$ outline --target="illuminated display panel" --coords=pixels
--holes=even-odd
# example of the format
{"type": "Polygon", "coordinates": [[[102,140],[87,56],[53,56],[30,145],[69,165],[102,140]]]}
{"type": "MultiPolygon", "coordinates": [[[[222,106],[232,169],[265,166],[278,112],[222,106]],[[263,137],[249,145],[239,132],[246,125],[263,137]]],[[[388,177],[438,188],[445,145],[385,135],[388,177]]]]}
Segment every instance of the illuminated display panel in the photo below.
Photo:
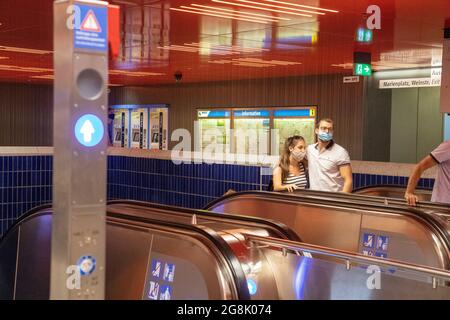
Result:
{"type": "Polygon", "coordinates": [[[296,135],[300,135],[304,137],[307,144],[315,143],[315,127],[317,112],[317,106],[309,106],[307,107],[285,107],[287,108],[274,107],[266,109],[260,109],[254,108],[244,109],[218,110],[214,109],[197,111],[200,133],[199,146],[203,152],[205,150],[225,153],[232,152],[236,154],[253,155],[278,155],[282,150],[285,140],[291,136],[296,135]],[[230,145],[230,137],[231,133],[233,138],[232,145],[230,145]],[[270,129],[275,129],[273,133],[270,129]]]}

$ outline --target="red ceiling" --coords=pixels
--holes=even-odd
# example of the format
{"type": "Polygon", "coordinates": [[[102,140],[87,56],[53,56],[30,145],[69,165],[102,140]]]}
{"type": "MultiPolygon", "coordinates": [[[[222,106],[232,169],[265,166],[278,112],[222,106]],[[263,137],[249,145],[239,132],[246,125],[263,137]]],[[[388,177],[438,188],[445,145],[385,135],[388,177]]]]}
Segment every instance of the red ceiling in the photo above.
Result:
{"type": "MultiPolygon", "coordinates": [[[[338,13],[326,12],[321,16],[302,17],[251,9],[205,0],[178,0],[166,1],[144,0],[117,0],[109,2],[121,6],[121,55],[111,63],[110,83],[125,85],[144,85],[174,82],[173,72],[182,71],[184,82],[196,82],[316,74],[350,72],[353,52],[357,50],[372,51],[372,60],[379,69],[399,69],[430,66],[432,56],[441,53],[444,22],[450,17],[450,0],[283,0],[286,2],[337,10],[338,13]],[[170,10],[193,4],[217,7],[224,9],[291,19],[265,24],[208,16],[170,10]],[[356,29],[365,24],[365,10],[371,3],[380,6],[382,15],[381,30],[375,30],[372,44],[358,47],[355,42],[356,29]]],[[[52,67],[52,19],[52,0],[0,0],[0,82],[12,81],[38,83],[51,83],[52,67]],[[43,50],[43,52],[16,52],[23,49],[43,50]]],[[[253,0],[260,3],[279,5],[263,0],[253,0]]],[[[235,2],[240,0],[223,0],[235,2]]]]}

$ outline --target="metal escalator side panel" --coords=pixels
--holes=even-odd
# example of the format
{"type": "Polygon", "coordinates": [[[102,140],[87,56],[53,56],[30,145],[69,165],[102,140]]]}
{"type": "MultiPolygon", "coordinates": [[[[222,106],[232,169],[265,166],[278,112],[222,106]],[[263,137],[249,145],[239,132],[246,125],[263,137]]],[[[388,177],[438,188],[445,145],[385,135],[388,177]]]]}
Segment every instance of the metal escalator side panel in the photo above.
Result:
{"type": "MultiPolygon", "coordinates": [[[[174,228],[178,229],[178,234],[182,234],[191,238],[191,243],[197,243],[197,248],[201,245],[208,249],[207,252],[213,253],[209,257],[213,257],[217,264],[223,272],[224,277],[220,276],[216,277],[219,279],[226,278],[221,282],[227,285],[231,285],[232,291],[231,299],[248,300],[249,296],[244,273],[236,257],[229,246],[213,230],[200,226],[185,225],[155,220],[136,216],[128,217],[124,214],[112,213],[108,213],[108,224],[127,223],[127,228],[149,228],[165,234],[165,241],[170,241],[170,234],[174,232],[174,228]]],[[[186,244],[186,240],[185,243],[166,247],[170,250],[181,250],[180,253],[187,261],[196,255],[192,252],[192,249],[182,247],[186,244]]],[[[160,233],[159,236],[152,239],[152,249],[159,250],[155,244],[157,240],[163,237],[160,233]]],[[[204,270],[209,272],[218,268],[208,268],[204,270]]],[[[168,255],[163,252],[159,252],[159,254],[168,255]]],[[[190,297],[183,297],[184,300],[190,297]]],[[[158,246],[162,248],[166,246],[158,246]]],[[[190,275],[186,274],[187,278],[190,275]]]]}
{"type": "Polygon", "coordinates": [[[19,239],[19,235],[20,231],[19,228],[15,228],[14,232],[10,232],[8,236],[4,237],[0,243],[0,300],[10,300],[14,299],[15,283],[16,275],[17,253],[19,239]]]}
{"type": "Polygon", "coordinates": [[[17,267],[17,277],[15,295],[15,299],[20,300],[27,300],[32,299],[45,300],[49,299],[50,289],[50,272],[51,250],[51,239],[52,215],[48,213],[37,215],[21,224],[20,229],[20,236],[17,267]]]}
{"type": "Polygon", "coordinates": [[[108,268],[106,273],[107,299],[130,299],[161,300],[163,288],[168,286],[171,298],[175,300],[182,299],[194,300],[215,299],[237,299],[229,286],[232,281],[225,281],[226,277],[220,269],[207,247],[203,247],[201,243],[191,237],[148,229],[132,228],[109,222],[108,229],[107,262],[108,268]],[[164,277],[168,266],[173,266],[173,277],[164,277]],[[156,271],[155,263],[159,264],[156,271]]]}
{"type": "Polygon", "coordinates": [[[5,299],[32,299],[35,297],[42,299],[48,299],[49,295],[49,284],[45,284],[49,271],[45,269],[50,262],[48,239],[46,233],[51,227],[51,216],[49,221],[48,217],[52,214],[48,212],[50,205],[41,205],[30,210],[24,214],[18,219],[15,222],[0,239],[0,300],[5,299]],[[44,243],[40,243],[39,239],[42,235],[44,239],[44,243]],[[37,246],[37,250],[31,250],[29,249],[37,246]],[[38,286],[42,281],[43,287],[38,286]],[[32,228],[28,227],[31,222],[32,228]]]}

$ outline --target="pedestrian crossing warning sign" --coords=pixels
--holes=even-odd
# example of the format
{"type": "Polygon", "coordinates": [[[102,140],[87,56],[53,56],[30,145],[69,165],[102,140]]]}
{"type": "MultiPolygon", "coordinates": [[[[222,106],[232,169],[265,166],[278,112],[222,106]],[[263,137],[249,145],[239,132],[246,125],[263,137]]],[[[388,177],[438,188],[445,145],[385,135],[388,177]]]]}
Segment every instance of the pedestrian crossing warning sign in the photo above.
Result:
{"type": "Polygon", "coordinates": [[[86,16],[81,25],[80,29],[84,31],[97,32],[97,33],[101,32],[101,28],[93,11],[91,10],[90,9],[86,16]]]}

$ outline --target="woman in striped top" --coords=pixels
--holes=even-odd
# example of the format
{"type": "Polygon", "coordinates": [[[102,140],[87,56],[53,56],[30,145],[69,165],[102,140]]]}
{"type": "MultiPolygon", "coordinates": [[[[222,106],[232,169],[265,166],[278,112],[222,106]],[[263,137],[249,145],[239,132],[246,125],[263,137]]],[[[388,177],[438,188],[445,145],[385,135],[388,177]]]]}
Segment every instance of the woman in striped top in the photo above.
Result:
{"type": "Polygon", "coordinates": [[[307,171],[307,163],[305,158],[306,154],[306,143],[303,137],[299,136],[294,136],[287,139],[285,142],[279,165],[274,169],[273,176],[273,185],[274,191],[282,191],[286,190],[292,192],[297,189],[304,189],[308,186],[307,171]]]}

